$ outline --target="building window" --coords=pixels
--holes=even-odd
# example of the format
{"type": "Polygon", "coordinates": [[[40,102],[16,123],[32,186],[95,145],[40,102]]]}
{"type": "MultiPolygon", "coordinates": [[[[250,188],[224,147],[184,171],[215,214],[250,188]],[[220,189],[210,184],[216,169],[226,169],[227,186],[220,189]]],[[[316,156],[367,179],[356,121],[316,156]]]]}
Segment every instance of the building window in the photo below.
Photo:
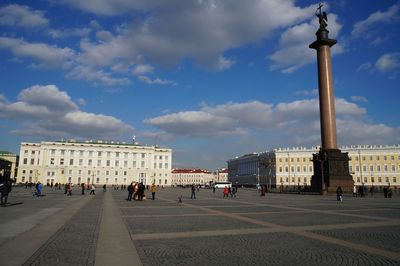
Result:
{"type": "Polygon", "coordinates": [[[141,167],[144,168],[145,166],[145,162],[143,161],[141,161],[141,167]]]}
{"type": "Polygon", "coordinates": [[[96,183],[99,183],[100,182],[100,178],[96,178],[96,183]]]}
{"type": "Polygon", "coordinates": [[[78,170],[78,171],[79,176],[82,172],[82,170],[78,170]]]}
{"type": "Polygon", "coordinates": [[[136,161],[133,161],[133,168],[136,168],[136,161]]]}
{"type": "Polygon", "coordinates": [[[392,172],[395,172],[395,165],[392,165],[391,168],[392,168],[392,172]]]}
{"type": "Polygon", "coordinates": [[[89,176],[91,174],[91,170],[88,170],[87,174],[88,173],[89,176]]]}
{"type": "Polygon", "coordinates": [[[109,175],[109,171],[107,169],[106,174],[107,175],[109,175]]]}
{"type": "Polygon", "coordinates": [[[53,155],[55,155],[55,150],[53,148],[51,151],[52,156],[53,155]]]}
{"type": "Polygon", "coordinates": [[[53,165],[54,165],[55,158],[54,160],[54,158],[50,158],[50,164],[53,165]]]}
{"type": "Polygon", "coordinates": [[[279,167],[279,172],[282,172],[283,168],[282,170],[282,167],[279,167]]]}
{"type": "Polygon", "coordinates": [[[363,165],[363,171],[366,172],[366,167],[367,166],[363,165]]]}
{"type": "Polygon", "coordinates": [[[82,166],[83,162],[83,159],[79,159],[79,166],[82,166]]]}
{"type": "Polygon", "coordinates": [[[93,155],[93,151],[89,151],[89,156],[92,157],[93,155]]]}
{"type": "Polygon", "coordinates": [[[82,149],[80,152],[80,156],[83,156],[84,152],[82,149]]]}
{"type": "Polygon", "coordinates": [[[162,169],[162,163],[159,163],[159,169],[162,169]]]}
{"type": "Polygon", "coordinates": [[[72,170],[70,170],[67,172],[71,175],[72,174],[72,170]]]}
{"type": "Polygon", "coordinates": [[[154,169],[158,168],[157,167],[157,163],[154,163],[154,169]]]}
{"type": "Polygon", "coordinates": [[[89,159],[88,162],[88,166],[92,166],[92,159],[89,159]]]}
{"type": "Polygon", "coordinates": [[[143,153],[140,155],[142,156],[140,157],[144,159],[146,155],[147,154],[143,153]]]}
{"type": "Polygon", "coordinates": [[[388,172],[388,166],[386,165],[384,165],[384,171],[387,172],[388,172]]]}
{"type": "Polygon", "coordinates": [[[115,167],[118,167],[119,165],[119,161],[117,159],[115,162],[115,167]]]}
{"type": "Polygon", "coordinates": [[[380,156],[376,156],[376,160],[380,161],[378,160],[380,160],[380,156]]]}
{"type": "Polygon", "coordinates": [[[364,183],[367,183],[367,177],[364,177],[364,183]]]}
{"type": "Polygon", "coordinates": [[[381,172],[381,168],[380,165],[377,165],[377,172],[381,172]]]}
{"type": "Polygon", "coordinates": [[[106,166],[110,166],[110,160],[107,160],[106,162],[106,166]]]}
{"type": "Polygon", "coordinates": [[[167,185],[167,180],[166,178],[164,184],[167,185]]]}
{"type": "Polygon", "coordinates": [[[74,155],[74,151],[72,149],[70,152],[71,157],[72,156],[74,155]]]}
{"type": "Polygon", "coordinates": [[[33,165],[34,165],[34,159],[31,159],[30,164],[33,165]]]}
{"type": "Polygon", "coordinates": [[[382,182],[382,178],[380,177],[378,177],[378,182],[382,182]]]}
{"type": "Polygon", "coordinates": [[[387,156],[384,156],[384,160],[386,161],[387,160],[387,156]]]}
{"type": "Polygon", "coordinates": [[[385,177],[385,182],[389,183],[387,182],[389,182],[389,178],[387,177],[385,177]]]}
{"type": "Polygon", "coordinates": [[[396,183],[397,182],[396,177],[393,177],[393,183],[396,183]]]}
{"type": "Polygon", "coordinates": [[[357,177],[357,182],[360,183],[360,177],[357,177]]]}
{"type": "Polygon", "coordinates": [[[61,150],[61,155],[64,155],[65,154],[65,150],[61,150]]]}
{"type": "Polygon", "coordinates": [[[374,170],[374,166],[372,165],[370,165],[370,171],[373,172],[374,170]]]}
{"type": "Polygon", "coordinates": [[[115,153],[116,157],[119,157],[119,152],[117,152],[115,153]]]}
{"type": "Polygon", "coordinates": [[[102,153],[101,151],[98,151],[98,157],[101,157],[102,153]]]}
{"type": "Polygon", "coordinates": [[[97,166],[101,166],[101,160],[97,160],[97,166]]]}
{"type": "Polygon", "coordinates": [[[60,161],[60,165],[64,165],[64,158],[61,158],[60,161]]]}
{"type": "Polygon", "coordinates": [[[70,159],[69,165],[72,166],[73,166],[74,160],[72,159],[70,159]]]}
{"type": "Polygon", "coordinates": [[[287,165],[285,168],[285,172],[288,172],[289,171],[287,165]]]}
{"type": "Polygon", "coordinates": [[[82,183],[81,182],[81,177],[78,177],[78,184],[82,183]]]}
{"type": "Polygon", "coordinates": [[[124,167],[128,167],[128,161],[124,161],[124,167]]]}
{"type": "Polygon", "coordinates": [[[124,171],[124,176],[128,175],[127,174],[127,171],[124,171]]]}
{"type": "Polygon", "coordinates": [[[118,175],[118,171],[115,171],[115,175],[118,175]]]}

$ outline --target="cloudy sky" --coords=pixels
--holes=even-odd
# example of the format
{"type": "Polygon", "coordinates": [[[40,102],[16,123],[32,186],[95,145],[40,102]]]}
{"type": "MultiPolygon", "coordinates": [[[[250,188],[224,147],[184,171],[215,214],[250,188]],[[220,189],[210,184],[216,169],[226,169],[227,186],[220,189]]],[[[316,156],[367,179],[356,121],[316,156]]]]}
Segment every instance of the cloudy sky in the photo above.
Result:
{"type": "MultiPolygon", "coordinates": [[[[117,0],[58,0],[12,1],[2,0],[0,6],[0,149],[18,153],[20,141],[58,140],[62,138],[83,140],[94,139],[129,141],[134,134],[141,144],[166,146],[173,149],[173,166],[178,167],[199,167],[213,169],[225,166],[228,159],[246,153],[263,151],[278,147],[311,146],[320,144],[319,118],[315,51],[307,48],[314,40],[318,22],[314,14],[318,2],[305,0],[255,0],[243,1],[221,0],[117,0]]],[[[400,87],[400,2],[396,0],[342,0],[326,2],[324,7],[328,14],[328,26],[330,37],[339,40],[332,50],[339,145],[360,144],[400,144],[400,87]]]]}

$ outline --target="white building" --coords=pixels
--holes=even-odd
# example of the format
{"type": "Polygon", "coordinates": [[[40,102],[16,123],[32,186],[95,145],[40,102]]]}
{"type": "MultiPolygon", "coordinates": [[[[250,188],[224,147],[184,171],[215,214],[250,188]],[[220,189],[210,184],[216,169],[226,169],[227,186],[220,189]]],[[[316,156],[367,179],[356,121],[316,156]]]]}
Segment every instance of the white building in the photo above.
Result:
{"type": "Polygon", "coordinates": [[[52,142],[44,141],[40,143],[21,143],[19,165],[17,178],[17,182],[25,183],[23,182],[62,183],[71,182],[75,184],[85,183],[104,184],[128,184],[133,181],[142,182],[146,185],[154,183],[158,185],[171,186],[171,178],[172,150],[153,146],[143,146],[136,143],[130,144],[122,142],[89,141],[83,142],[71,141],[58,141],[52,142]]]}
{"type": "MultiPolygon", "coordinates": [[[[313,173],[313,169],[312,154],[319,152],[319,147],[306,148],[302,147],[296,147],[294,148],[280,148],[267,152],[248,154],[232,159],[228,161],[228,178],[231,182],[245,185],[266,184],[272,187],[284,186],[285,187],[310,186],[313,173]]],[[[359,145],[357,146],[345,146],[340,148],[343,152],[347,152],[350,158],[349,167],[350,173],[353,177],[354,183],[358,186],[362,185],[382,187],[388,185],[396,187],[400,186],[400,145],[389,146],[365,145],[359,145]]]]}
{"type": "Polygon", "coordinates": [[[201,169],[173,169],[172,172],[172,185],[177,186],[196,185],[204,185],[209,184],[214,181],[214,175],[210,171],[201,169]]]}

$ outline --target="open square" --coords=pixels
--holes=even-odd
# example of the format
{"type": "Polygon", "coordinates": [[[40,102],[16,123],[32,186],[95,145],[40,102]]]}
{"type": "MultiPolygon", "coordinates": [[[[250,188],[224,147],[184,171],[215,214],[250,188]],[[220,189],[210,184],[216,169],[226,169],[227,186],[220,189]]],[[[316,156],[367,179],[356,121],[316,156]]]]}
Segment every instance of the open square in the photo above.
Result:
{"type": "Polygon", "coordinates": [[[0,265],[100,265],[106,265],[110,259],[129,265],[220,265],[228,262],[235,265],[296,265],[300,264],[315,265],[400,265],[400,211],[399,207],[400,199],[397,194],[390,200],[379,194],[369,197],[360,198],[346,196],[344,202],[337,202],[334,194],[325,196],[270,193],[263,197],[254,189],[240,188],[235,198],[223,198],[221,190],[203,189],[196,193],[197,199],[190,200],[190,189],[174,188],[159,189],[155,200],[135,201],[126,201],[127,192],[119,190],[98,191],[95,195],[81,195],[77,190],[69,197],[60,190],[45,188],[45,196],[40,198],[32,197],[29,189],[15,188],[10,196],[11,205],[1,209],[0,244],[0,265]],[[179,195],[183,195],[182,203],[177,202],[179,195]]]}

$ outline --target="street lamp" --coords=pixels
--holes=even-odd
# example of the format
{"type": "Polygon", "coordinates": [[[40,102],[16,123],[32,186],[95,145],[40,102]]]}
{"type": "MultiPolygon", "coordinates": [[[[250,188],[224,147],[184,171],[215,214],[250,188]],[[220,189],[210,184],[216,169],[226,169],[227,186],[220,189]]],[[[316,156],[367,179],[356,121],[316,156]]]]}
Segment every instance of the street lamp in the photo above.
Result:
{"type": "Polygon", "coordinates": [[[321,181],[322,187],[321,185],[321,190],[320,194],[322,195],[326,193],[325,179],[324,174],[324,164],[327,160],[327,156],[326,152],[323,152],[323,159],[320,159],[316,158],[317,161],[320,162],[321,170],[321,175],[322,179],[321,181]]]}

